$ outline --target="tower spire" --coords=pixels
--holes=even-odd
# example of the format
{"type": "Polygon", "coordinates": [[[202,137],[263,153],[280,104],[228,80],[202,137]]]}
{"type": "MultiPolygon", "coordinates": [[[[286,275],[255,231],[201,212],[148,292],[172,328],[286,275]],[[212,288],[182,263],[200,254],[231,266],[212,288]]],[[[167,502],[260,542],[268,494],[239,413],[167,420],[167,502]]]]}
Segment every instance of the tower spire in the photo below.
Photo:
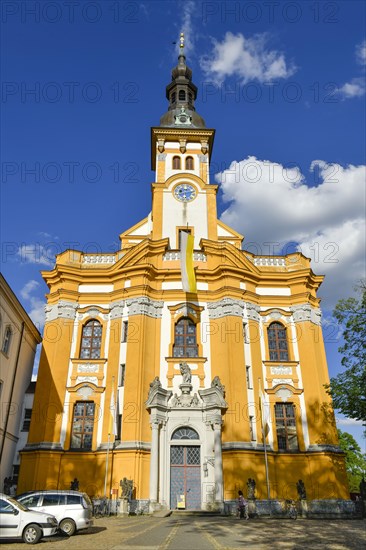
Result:
{"type": "Polygon", "coordinates": [[[168,111],[160,118],[160,126],[165,127],[186,127],[201,128],[205,127],[205,123],[201,116],[196,112],[194,104],[197,97],[197,88],[192,81],[192,70],[186,65],[185,46],[185,40],[184,33],[180,32],[178,63],[172,70],[172,81],[166,86],[166,96],[169,102],[168,111]]]}

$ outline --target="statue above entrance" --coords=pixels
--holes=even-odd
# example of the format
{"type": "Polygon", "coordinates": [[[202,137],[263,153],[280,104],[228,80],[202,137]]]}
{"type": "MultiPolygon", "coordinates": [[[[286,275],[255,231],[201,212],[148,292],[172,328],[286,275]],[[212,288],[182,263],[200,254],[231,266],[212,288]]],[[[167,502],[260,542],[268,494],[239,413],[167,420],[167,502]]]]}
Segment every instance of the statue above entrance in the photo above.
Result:
{"type": "Polygon", "coordinates": [[[179,366],[180,367],[180,371],[183,377],[183,383],[191,383],[192,377],[192,375],[191,370],[189,366],[186,362],[182,362],[179,366]]]}

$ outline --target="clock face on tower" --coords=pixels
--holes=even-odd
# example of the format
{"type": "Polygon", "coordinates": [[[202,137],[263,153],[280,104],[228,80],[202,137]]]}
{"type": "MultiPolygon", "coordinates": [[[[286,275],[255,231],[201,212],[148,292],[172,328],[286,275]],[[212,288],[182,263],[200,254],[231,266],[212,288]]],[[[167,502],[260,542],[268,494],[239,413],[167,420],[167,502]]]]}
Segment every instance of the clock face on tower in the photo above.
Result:
{"type": "Polygon", "coordinates": [[[188,202],[193,200],[196,196],[196,190],[192,185],[188,184],[178,184],[180,185],[176,186],[173,193],[175,198],[182,202],[188,202]]]}

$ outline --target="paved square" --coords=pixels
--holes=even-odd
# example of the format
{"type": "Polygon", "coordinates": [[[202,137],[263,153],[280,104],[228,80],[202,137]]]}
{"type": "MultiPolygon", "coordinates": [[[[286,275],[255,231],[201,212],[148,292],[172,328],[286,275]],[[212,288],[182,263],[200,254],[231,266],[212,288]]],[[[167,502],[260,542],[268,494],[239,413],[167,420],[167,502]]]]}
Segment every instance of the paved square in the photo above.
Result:
{"type": "MultiPolygon", "coordinates": [[[[238,550],[243,548],[256,550],[282,548],[287,550],[318,549],[342,550],[349,549],[359,550],[366,547],[366,520],[295,520],[256,519],[247,521],[229,517],[209,517],[191,516],[181,517],[174,515],[166,518],[138,517],[113,517],[96,519],[93,527],[70,538],[58,536],[42,540],[39,544],[39,550],[164,550],[238,550]]],[[[24,550],[28,547],[22,542],[6,541],[2,546],[4,550],[24,550]]]]}

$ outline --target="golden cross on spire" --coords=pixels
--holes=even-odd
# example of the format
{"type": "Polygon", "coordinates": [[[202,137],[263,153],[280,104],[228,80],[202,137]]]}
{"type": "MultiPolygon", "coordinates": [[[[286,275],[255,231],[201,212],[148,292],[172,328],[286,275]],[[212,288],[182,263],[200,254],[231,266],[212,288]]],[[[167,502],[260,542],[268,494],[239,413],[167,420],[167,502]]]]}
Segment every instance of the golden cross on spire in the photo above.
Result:
{"type": "Polygon", "coordinates": [[[184,46],[184,33],[182,33],[184,32],[180,33],[180,49],[183,50],[184,46]]]}

